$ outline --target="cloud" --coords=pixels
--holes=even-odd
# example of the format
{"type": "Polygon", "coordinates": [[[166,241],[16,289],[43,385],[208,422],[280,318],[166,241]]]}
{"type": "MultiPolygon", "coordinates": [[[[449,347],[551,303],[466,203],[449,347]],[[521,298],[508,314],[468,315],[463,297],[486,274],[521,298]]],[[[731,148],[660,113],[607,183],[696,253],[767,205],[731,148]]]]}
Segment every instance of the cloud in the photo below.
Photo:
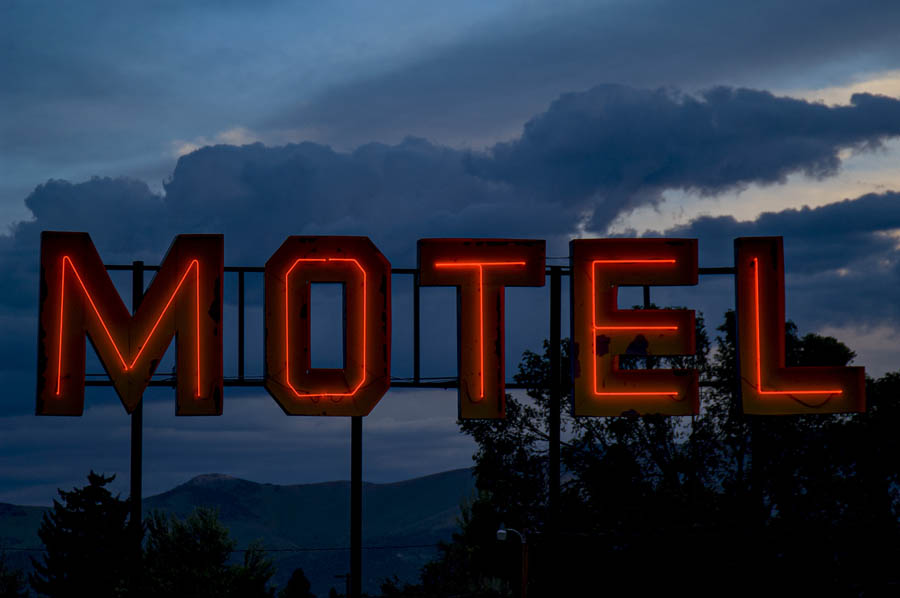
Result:
{"type": "Polygon", "coordinates": [[[412,137],[396,145],[366,144],[351,152],[338,152],[320,144],[306,143],[271,148],[258,144],[240,147],[226,146],[206,147],[181,159],[166,187],[165,203],[169,216],[187,230],[214,230],[232,234],[228,250],[244,259],[264,260],[289,234],[368,234],[394,262],[414,263],[414,239],[427,236],[520,236],[534,233],[534,221],[541,222],[542,234],[563,235],[568,231],[575,214],[546,200],[516,196],[508,186],[483,179],[466,171],[465,153],[412,137]],[[256,232],[252,237],[242,233],[248,229],[256,232]]]}
{"type": "MultiPolygon", "coordinates": [[[[672,84],[691,91],[717,83],[781,89],[844,85],[865,73],[896,68],[900,6],[894,2],[847,3],[838,0],[781,2],[725,3],[712,0],[525,3],[457,1],[437,9],[414,2],[397,2],[391,11],[362,1],[340,6],[281,2],[155,3],[133,8],[96,0],[55,6],[49,13],[41,2],[4,3],[0,15],[6,42],[0,68],[0,138],[4,139],[0,168],[0,201],[12,201],[48,175],[77,181],[95,175],[140,177],[154,187],[173,165],[173,140],[182,140],[181,151],[237,124],[251,130],[268,143],[311,140],[346,149],[374,140],[395,145],[408,136],[424,137],[440,145],[483,147],[517,136],[522,124],[565,89],[584,89],[603,80],[646,88],[672,84]]],[[[22,212],[0,209],[6,224],[22,212]]]]}
{"type": "Polygon", "coordinates": [[[886,192],[879,194],[870,194],[814,208],[791,209],[764,213],[754,220],[740,221],[728,216],[698,218],[688,224],[672,228],[658,234],[669,237],[696,237],[700,239],[701,264],[730,265],[734,238],[745,236],[784,236],[787,314],[805,329],[831,328],[840,329],[855,326],[865,331],[887,326],[896,330],[900,325],[900,273],[900,192],[886,192]]]}
{"type": "MultiPolygon", "coordinates": [[[[320,133],[316,140],[348,147],[373,139],[394,143],[406,135],[422,136],[455,146],[483,147],[514,136],[523,123],[565,89],[583,89],[604,81],[640,87],[676,86],[693,91],[718,83],[765,88],[818,87],[845,83],[862,73],[895,68],[898,43],[896,32],[900,6],[890,1],[853,5],[838,0],[782,2],[724,3],[713,0],[652,0],[645,2],[612,1],[519,5],[488,22],[474,25],[464,35],[439,47],[427,47],[406,61],[325,88],[272,114],[256,127],[280,129],[314,125],[320,133]]],[[[308,89],[302,80],[287,84],[299,91],[308,89]]]]}
{"type": "Polygon", "coordinates": [[[178,158],[194,152],[203,147],[217,144],[238,145],[246,145],[262,141],[261,137],[256,133],[245,127],[236,126],[217,133],[212,139],[202,136],[197,137],[189,141],[178,139],[171,142],[171,149],[173,157],[178,158]]]}
{"type": "Polygon", "coordinates": [[[801,98],[810,101],[822,102],[832,105],[846,104],[855,93],[868,93],[893,97],[900,97],[900,69],[894,69],[868,74],[862,77],[856,77],[854,81],[840,85],[831,85],[819,88],[807,89],[801,89],[793,88],[784,90],[784,95],[801,98]]]}
{"type": "Polygon", "coordinates": [[[791,98],[777,97],[765,91],[719,87],[703,92],[697,97],[666,90],[641,90],[606,84],[583,93],[564,94],[546,111],[528,122],[520,139],[495,145],[484,155],[472,155],[471,169],[485,178],[512,185],[521,193],[555,197],[582,205],[593,212],[592,227],[599,232],[624,211],[661,202],[663,190],[684,190],[710,196],[756,184],[783,183],[789,174],[799,172],[818,179],[836,174],[841,163],[841,150],[877,148],[884,140],[900,135],[900,101],[882,96],[855,93],[849,106],[830,107],[791,98]]]}
{"type": "Polygon", "coordinates": [[[34,216],[33,220],[19,223],[13,228],[11,237],[0,237],[0,284],[4,290],[0,295],[0,305],[16,308],[33,308],[37,300],[37,275],[41,230],[89,231],[96,245],[102,248],[106,261],[129,262],[135,259],[161,259],[170,240],[160,241],[168,235],[161,197],[151,192],[145,183],[130,179],[116,179],[95,177],[88,181],[74,184],[61,180],[50,180],[34,189],[24,201],[34,216]]]}
{"type": "MultiPolygon", "coordinates": [[[[285,2],[161,2],[129,7],[104,0],[86,0],[77,4],[61,3],[49,10],[46,2],[3,2],[0,7],[4,59],[0,63],[0,139],[0,201],[19,201],[20,193],[49,176],[79,180],[95,175],[140,177],[154,186],[174,165],[170,144],[175,138],[189,142],[200,137],[216,141],[217,133],[238,124],[255,130],[255,125],[290,102],[304,101],[316,92],[359,76],[369,76],[458,37],[467,27],[509,9],[509,2],[458,1],[438,9],[407,0],[395,2],[391,10],[356,0],[338,5],[285,2]]],[[[4,226],[20,213],[0,209],[4,226]]]]}
{"type": "Polygon", "coordinates": [[[587,212],[591,229],[601,231],[620,214],[637,207],[659,203],[665,190],[678,189],[713,195],[755,184],[783,183],[791,173],[820,178],[835,175],[847,150],[871,149],[900,134],[900,100],[856,93],[850,105],[831,107],[754,90],[719,87],[694,97],[669,90],[642,90],[607,84],[582,93],[565,94],[526,124],[521,137],[480,152],[462,151],[412,137],[394,145],[370,143],[347,153],[309,142],[278,147],[252,146],[204,148],[181,159],[166,187],[166,206],[180,224],[226,230],[231,222],[272,233],[271,246],[284,234],[280,224],[289,222],[292,230],[369,234],[386,244],[389,255],[409,257],[396,241],[432,234],[477,236],[489,224],[490,235],[533,234],[534,222],[540,222],[543,235],[563,235],[575,229],[587,212]],[[276,213],[282,215],[280,223],[266,222],[276,213]],[[211,218],[207,206],[217,205],[211,218]]]}

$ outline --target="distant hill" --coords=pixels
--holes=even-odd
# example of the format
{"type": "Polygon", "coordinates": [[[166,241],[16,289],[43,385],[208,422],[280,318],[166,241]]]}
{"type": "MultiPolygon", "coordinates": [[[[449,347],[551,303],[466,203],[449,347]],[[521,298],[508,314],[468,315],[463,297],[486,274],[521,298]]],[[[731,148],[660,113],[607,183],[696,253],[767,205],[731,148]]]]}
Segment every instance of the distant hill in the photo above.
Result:
{"type": "MultiPolygon", "coordinates": [[[[253,540],[260,540],[263,546],[273,550],[270,554],[278,569],[274,582],[282,587],[296,567],[302,567],[311,581],[316,594],[324,597],[333,585],[343,593],[343,580],[334,577],[348,572],[349,562],[349,481],[284,486],[258,483],[219,474],[209,474],[197,477],[164,493],[144,498],[144,513],[159,510],[184,518],[197,506],[207,506],[218,510],[220,519],[229,529],[239,548],[246,548],[253,540]]],[[[363,485],[363,547],[379,547],[363,551],[364,590],[377,595],[380,581],[396,574],[403,580],[415,580],[422,565],[436,556],[435,543],[448,539],[456,529],[461,503],[474,493],[474,480],[470,469],[459,469],[396,483],[363,485]],[[425,544],[431,547],[412,547],[425,544]]],[[[0,503],[0,545],[4,548],[41,547],[36,531],[45,508],[19,506],[0,503]]],[[[27,563],[27,553],[10,551],[10,563],[21,567],[27,563]]]]}
{"type": "Polygon", "coordinates": [[[5,558],[7,563],[10,567],[30,570],[31,566],[29,557],[38,555],[41,553],[29,551],[22,551],[19,549],[41,547],[42,543],[37,535],[43,514],[48,509],[44,507],[26,506],[21,506],[5,503],[0,503],[0,552],[5,558]]]}

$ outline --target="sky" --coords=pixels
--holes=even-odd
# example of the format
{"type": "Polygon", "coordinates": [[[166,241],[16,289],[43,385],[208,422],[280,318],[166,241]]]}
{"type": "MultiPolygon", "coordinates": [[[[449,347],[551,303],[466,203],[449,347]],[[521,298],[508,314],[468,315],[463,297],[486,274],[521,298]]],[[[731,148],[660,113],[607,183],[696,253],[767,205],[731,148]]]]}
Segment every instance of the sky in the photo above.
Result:
{"type": "MultiPolygon", "coordinates": [[[[228,265],[262,265],[288,235],[367,235],[396,267],[414,267],[416,239],[430,237],[504,237],[546,239],[551,263],[565,264],[570,239],[616,235],[697,237],[701,266],[730,266],[735,236],[784,235],[788,316],[805,332],[835,335],[858,353],[855,363],[875,377],[898,369],[895,337],[900,327],[900,75],[900,5],[894,2],[817,1],[725,3],[709,0],[576,2],[248,2],[8,2],[0,4],[0,379],[0,501],[48,505],[58,487],[81,485],[89,469],[118,474],[117,488],[127,494],[129,418],[111,389],[88,389],[83,418],[38,418],[33,415],[40,230],[87,231],[106,262],[159,261],[176,233],[223,232],[228,265]]],[[[275,484],[347,479],[349,470],[349,422],[339,418],[288,418],[263,391],[226,391],[223,417],[175,418],[172,391],[155,389],[146,394],[144,493],[161,492],[196,475],[217,472],[275,484]]],[[[365,421],[364,479],[383,483],[470,465],[475,445],[456,429],[456,392],[392,390],[365,421]]],[[[453,376],[456,368],[454,290],[423,290],[423,376],[453,376]]],[[[546,329],[547,289],[507,290],[507,372],[513,374],[524,349],[538,350],[546,329]]],[[[698,309],[714,327],[734,301],[730,280],[705,280],[695,289],[654,290],[655,302],[698,309]]],[[[409,376],[411,360],[409,279],[394,277],[394,376],[409,376]]],[[[248,373],[262,371],[261,279],[248,287],[248,373]]],[[[339,350],[327,325],[340,317],[323,289],[323,328],[313,334],[325,360],[339,350]]],[[[226,280],[226,376],[234,372],[234,281],[226,280]]],[[[124,297],[130,292],[125,277],[115,279],[124,297]]],[[[88,371],[101,367],[89,350],[88,371]]]]}

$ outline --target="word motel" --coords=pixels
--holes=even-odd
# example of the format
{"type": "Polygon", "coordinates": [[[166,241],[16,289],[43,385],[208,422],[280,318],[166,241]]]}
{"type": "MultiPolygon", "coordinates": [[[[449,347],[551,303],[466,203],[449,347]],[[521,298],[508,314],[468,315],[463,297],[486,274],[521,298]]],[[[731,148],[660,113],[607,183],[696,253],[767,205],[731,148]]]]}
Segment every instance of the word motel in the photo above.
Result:
{"type": "MultiPolygon", "coordinates": [[[[222,235],[177,235],[134,314],[126,307],[87,233],[44,231],[41,239],[40,291],[36,412],[41,415],[81,415],[84,406],[86,341],[88,337],[127,412],[132,413],[174,337],[176,349],[176,414],[181,415],[220,415],[223,408],[223,307],[224,241],[222,235]]],[[[267,260],[264,270],[264,386],[287,415],[363,416],[368,414],[391,387],[391,264],[367,237],[331,236],[292,236],[267,260]],[[311,368],[311,284],[341,283],[344,291],[344,362],[342,368],[311,368]]],[[[581,239],[570,241],[572,404],[575,416],[615,416],[627,413],[689,415],[699,413],[698,371],[690,369],[621,369],[620,356],[689,356],[695,353],[695,313],[686,309],[619,309],[618,290],[621,286],[698,285],[698,244],[696,239],[581,239]]],[[[539,287],[545,285],[545,242],[539,239],[419,239],[417,271],[420,285],[452,286],[457,289],[459,418],[503,418],[505,413],[505,287],[539,287]]],[[[788,414],[858,412],[866,409],[863,367],[785,367],[785,318],[783,248],[781,237],[737,238],[734,243],[736,305],[741,399],[746,414],[788,414]]]]}

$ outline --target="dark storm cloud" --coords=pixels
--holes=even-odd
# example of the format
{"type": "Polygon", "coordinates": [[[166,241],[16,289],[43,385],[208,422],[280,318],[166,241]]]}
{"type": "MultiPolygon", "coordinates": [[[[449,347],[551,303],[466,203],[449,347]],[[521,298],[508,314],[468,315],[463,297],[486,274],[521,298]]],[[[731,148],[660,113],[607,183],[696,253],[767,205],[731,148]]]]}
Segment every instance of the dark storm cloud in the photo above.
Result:
{"type": "Polygon", "coordinates": [[[784,182],[788,174],[799,172],[819,178],[835,174],[840,166],[839,150],[877,147],[885,138],[900,135],[900,100],[857,93],[849,106],[830,107],[753,90],[718,87],[695,97],[664,90],[651,91],[609,85],[562,96],[546,111],[528,122],[519,140],[497,144],[485,153],[463,152],[409,137],[398,145],[368,144],[346,154],[312,142],[270,149],[261,145],[207,147],[181,159],[165,191],[168,213],[183,225],[224,231],[236,225],[266,232],[246,252],[265,240],[272,246],[288,231],[369,233],[384,244],[388,254],[409,259],[410,241],[417,235],[528,235],[538,221],[545,236],[569,233],[582,213],[590,212],[594,230],[601,230],[625,210],[659,202],[665,189],[682,189],[712,195],[748,185],[784,182]]]}
{"type": "Polygon", "coordinates": [[[900,100],[866,94],[855,94],[849,106],[832,107],[774,95],[764,91],[718,87],[693,97],[662,90],[653,91],[606,85],[581,93],[566,94],[552,104],[547,111],[526,123],[521,139],[496,145],[485,155],[472,158],[472,169],[484,177],[513,185],[518,190],[580,203],[594,210],[593,229],[602,231],[619,212],[659,201],[664,190],[679,189],[713,195],[748,185],[785,182],[787,175],[798,171],[817,179],[835,174],[840,165],[839,150],[847,148],[871,148],[900,133],[900,100]]]}
{"type": "Polygon", "coordinates": [[[39,186],[26,198],[25,203],[34,215],[34,220],[16,224],[12,237],[0,237],[0,283],[5,291],[0,296],[0,304],[16,307],[33,307],[36,303],[36,275],[41,230],[75,230],[90,231],[96,245],[102,247],[107,261],[129,261],[152,256],[158,260],[168,244],[159,247],[160,239],[167,235],[162,199],[150,191],[145,183],[128,179],[95,178],[86,182],[75,184],[59,180],[51,180],[39,186]]]}
{"type": "Polygon", "coordinates": [[[569,230],[576,216],[570,209],[543,198],[535,199],[516,194],[506,185],[486,180],[467,171],[464,153],[411,137],[396,145],[368,144],[348,153],[336,152],[326,146],[310,143],[271,148],[258,144],[244,147],[218,146],[205,148],[182,158],[165,190],[167,213],[182,227],[233,232],[229,250],[247,258],[262,259],[277,247],[287,234],[357,234],[370,236],[392,260],[412,265],[416,238],[428,236],[520,236],[533,234],[535,221],[540,222],[543,234],[562,235],[569,230]],[[252,237],[240,232],[247,230],[257,231],[252,237]]]}
{"type": "Polygon", "coordinates": [[[746,89],[715,88],[695,97],[664,90],[649,91],[609,85],[563,96],[527,123],[521,137],[482,153],[462,151],[412,137],[394,145],[371,143],[346,153],[310,142],[279,147],[222,145],[203,148],[180,159],[160,198],[143,183],[126,179],[95,179],[78,184],[49,180],[25,199],[36,220],[15,226],[12,238],[0,238],[5,292],[0,300],[5,305],[33,305],[35,262],[40,230],[88,230],[106,260],[160,259],[175,232],[216,232],[225,233],[228,262],[262,263],[289,234],[369,234],[395,265],[413,264],[415,239],[430,236],[538,236],[550,240],[551,254],[560,255],[566,239],[587,214],[598,232],[626,210],[660,201],[664,189],[685,189],[711,195],[750,184],[777,183],[794,171],[821,178],[835,173],[840,165],[839,150],[877,147],[883,139],[900,134],[900,100],[864,94],[855,95],[850,106],[829,107],[746,89]]]}
{"type": "Polygon", "coordinates": [[[741,236],[781,235],[789,239],[794,246],[790,255],[805,269],[816,271],[844,268],[860,260],[889,254],[897,243],[889,234],[900,229],[900,195],[896,191],[881,194],[867,194],[855,199],[849,199],[815,208],[805,207],[761,214],[753,221],[739,221],[730,216],[716,217],[705,216],[697,218],[687,225],[672,228],[664,232],[666,236],[695,236],[706,240],[704,251],[711,256],[731,249],[730,239],[741,236]]]}
{"type": "MultiPolygon", "coordinates": [[[[840,0],[783,2],[776,0],[747,3],[723,2],[716,0],[654,0],[647,2],[606,2],[535,4],[504,15],[469,32],[454,43],[425,52],[397,67],[333,86],[266,121],[273,128],[312,128],[330,142],[352,145],[371,139],[395,141],[399,135],[412,134],[459,144],[480,143],[510,137],[521,124],[565,89],[584,89],[602,80],[642,87],[675,86],[692,90],[718,83],[755,87],[810,88],[843,84],[862,73],[895,68],[900,36],[895,35],[900,21],[900,4],[888,1],[851,3],[840,0]]],[[[302,78],[292,85],[305,90],[302,78]]]]}
{"type": "Polygon", "coordinates": [[[700,239],[701,264],[731,263],[734,238],[744,236],[784,236],[785,266],[788,288],[788,316],[805,326],[848,325],[876,326],[881,324],[900,325],[900,192],[887,192],[882,194],[870,194],[815,208],[792,209],[762,214],[753,221],[738,221],[730,216],[698,218],[688,224],[667,230],[661,235],[669,237],[696,237],[700,239]]]}
{"type": "Polygon", "coordinates": [[[419,2],[393,3],[391,11],[370,2],[342,5],[272,2],[162,2],[129,4],[95,1],[61,3],[11,1],[0,5],[0,110],[1,114],[0,200],[5,201],[49,175],[81,179],[97,174],[139,176],[155,185],[173,163],[169,153],[175,140],[211,139],[236,126],[245,126],[268,140],[312,139],[346,148],[376,140],[395,144],[410,134],[443,143],[485,145],[514,136],[524,122],[565,89],[583,89],[603,80],[643,87],[673,85],[692,90],[717,83],[794,89],[846,83],[861,75],[896,66],[900,3],[821,1],[731,3],[708,0],[624,2],[571,2],[516,4],[456,2],[453,10],[436,10],[419,2]]]}

